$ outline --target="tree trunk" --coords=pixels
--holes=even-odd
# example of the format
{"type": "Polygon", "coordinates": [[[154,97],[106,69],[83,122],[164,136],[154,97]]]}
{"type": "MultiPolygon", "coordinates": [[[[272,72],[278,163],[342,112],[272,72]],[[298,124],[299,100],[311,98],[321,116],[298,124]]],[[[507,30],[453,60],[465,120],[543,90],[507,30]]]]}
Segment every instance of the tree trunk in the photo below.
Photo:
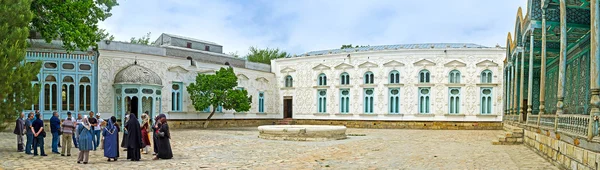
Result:
{"type": "Polygon", "coordinates": [[[211,113],[206,120],[204,124],[204,127],[205,129],[208,128],[208,127],[210,120],[214,114],[216,110],[216,107],[213,107],[213,109],[211,113]]]}

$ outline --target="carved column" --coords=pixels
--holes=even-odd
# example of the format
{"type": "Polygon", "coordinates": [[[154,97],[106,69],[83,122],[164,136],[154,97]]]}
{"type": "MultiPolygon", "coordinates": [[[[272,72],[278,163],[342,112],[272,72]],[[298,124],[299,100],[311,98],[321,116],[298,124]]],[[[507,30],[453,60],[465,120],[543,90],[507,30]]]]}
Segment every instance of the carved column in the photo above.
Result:
{"type": "Polygon", "coordinates": [[[541,115],[545,114],[545,95],[546,65],[546,31],[547,33],[546,20],[545,11],[543,8],[542,13],[542,30],[541,28],[542,33],[541,54],[540,78],[540,94],[539,98],[540,102],[537,124],[539,127],[540,125],[541,115]]]}
{"type": "Polygon", "coordinates": [[[518,107],[519,111],[518,110],[519,116],[519,122],[522,122],[523,120],[523,102],[522,102],[524,99],[524,91],[525,65],[525,56],[524,49],[522,46],[523,51],[521,54],[521,61],[520,78],[520,82],[519,88],[520,86],[519,93],[519,99],[518,103],[520,107],[518,107]]]}
{"type": "Polygon", "coordinates": [[[556,103],[557,108],[555,120],[555,130],[557,130],[558,124],[558,119],[559,115],[563,114],[563,110],[564,104],[563,102],[564,98],[564,90],[566,66],[567,45],[566,14],[566,0],[560,0],[560,33],[561,31],[560,38],[560,45],[559,68],[558,82],[557,95],[557,105],[556,103]]]}
{"type": "Polygon", "coordinates": [[[529,64],[528,83],[528,91],[527,114],[527,119],[529,119],[529,117],[532,113],[532,106],[533,86],[533,73],[534,59],[533,61],[534,53],[534,30],[533,28],[530,32],[530,36],[529,59],[529,64]]]}
{"type": "Polygon", "coordinates": [[[513,73],[513,106],[513,115],[516,115],[518,112],[518,91],[517,87],[518,85],[518,67],[519,67],[518,63],[519,55],[517,54],[516,53],[513,68],[514,72],[513,73]]]}
{"type": "Polygon", "coordinates": [[[590,119],[588,125],[588,139],[591,140],[595,134],[594,129],[593,125],[598,118],[600,114],[600,86],[598,80],[598,70],[600,66],[598,61],[600,58],[600,50],[598,46],[599,44],[598,42],[600,38],[599,35],[600,30],[599,27],[600,18],[598,17],[600,14],[599,9],[599,5],[598,0],[590,0],[591,21],[590,46],[590,84],[591,96],[590,107],[591,105],[590,119]]]}

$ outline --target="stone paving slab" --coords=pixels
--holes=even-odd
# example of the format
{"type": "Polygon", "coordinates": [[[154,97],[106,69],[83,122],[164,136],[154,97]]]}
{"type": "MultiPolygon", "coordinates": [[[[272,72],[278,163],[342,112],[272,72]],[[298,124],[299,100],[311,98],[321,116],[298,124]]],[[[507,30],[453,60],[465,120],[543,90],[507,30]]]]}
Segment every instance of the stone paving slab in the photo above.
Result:
{"type": "MultiPolygon", "coordinates": [[[[417,130],[395,129],[348,129],[348,133],[359,134],[366,134],[366,136],[350,136],[345,140],[316,142],[278,141],[259,139],[257,128],[234,128],[230,129],[186,130],[176,130],[172,132],[173,159],[152,161],[152,155],[142,155],[142,162],[133,162],[121,159],[117,162],[107,162],[101,150],[91,152],[89,164],[85,165],[76,163],[78,149],[74,148],[71,158],[50,153],[51,134],[46,139],[46,151],[50,155],[46,157],[35,157],[16,152],[15,136],[11,133],[5,132],[0,133],[0,169],[146,169],[270,169],[423,169],[559,169],[523,145],[491,145],[490,141],[502,131],[496,130],[481,131],[453,130],[417,130]]],[[[121,157],[126,158],[125,152],[121,151],[121,157]]]]}

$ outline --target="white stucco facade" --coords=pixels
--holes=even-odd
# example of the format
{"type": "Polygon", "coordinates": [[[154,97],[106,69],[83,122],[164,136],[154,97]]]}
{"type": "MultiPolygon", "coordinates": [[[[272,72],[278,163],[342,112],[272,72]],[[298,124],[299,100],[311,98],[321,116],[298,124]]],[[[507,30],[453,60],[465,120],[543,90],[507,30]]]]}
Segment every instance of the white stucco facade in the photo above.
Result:
{"type": "Polygon", "coordinates": [[[283,106],[284,98],[293,100],[293,119],[374,120],[444,121],[502,121],[502,97],[503,93],[502,76],[503,60],[505,56],[505,50],[501,48],[489,48],[458,48],[392,49],[334,53],[328,53],[320,55],[301,56],[274,60],[271,66],[272,71],[276,76],[276,82],[280,95],[277,100],[279,106],[283,106]],[[428,114],[419,113],[419,88],[429,88],[430,105],[428,114]],[[492,89],[491,112],[482,114],[482,88],[492,89]],[[393,87],[400,90],[399,113],[390,113],[390,91],[393,87]],[[450,115],[450,99],[449,92],[450,88],[459,88],[458,102],[460,106],[457,113],[450,115]],[[365,112],[365,89],[374,89],[373,112],[365,112]],[[340,94],[342,89],[348,89],[350,93],[349,106],[347,113],[342,113],[340,94]],[[317,91],[326,91],[326,104],[325,111],[319,110],[318,97],[317,91]],[[420,70],[428,70],[430,74],[430,83],[419,83],[419,74],[420,70]],[[449,73],[453,70],[460,71],[460,83],[449,83],[449,73]],[[400,72],[400,83],[390,83],[389,73],[394,70],[400,72]],[[488,69],[492,74],[492,81],[483,83],[481,79],[481,72],[488,69]],[[350,75],[350,85],[342,85],[340,75],[345,72],[350,75]],[[318,76],[323,73],[327,78],[327,86],[317,86],[318,76]],[[365,84],[365,72],[372,72],[374,76],[374,84],[365,84]],[[288,75],[293,78],[293,87],[285,87],[285,80],[288,75]]]}
{"type": "MultiPolygon", "coordinates": [[[[204,119],[208,117],[209,113],[202,110],[198,111],[194,109],[189,94],[186,89],[189,84],[194,82],[198,73],[205,74],[213,74],[222,67],[229,67],[226,65],[222,65],[210,63],[204,63],[195,61],[193,66],[186,58],[162,55],[160,51],[162,47],[145,46],[137,48],[145,49],[146,53],[136,53],[131,50],[100,50],[100,56],[98,60],[99,67],[98,94],[98,112],[102,113],[104,118],[119,114],[116,110],[120,110],[119,105],[115,96],[115,87],[114,83],[115,75],[121,70],[133,64],[137,61],[137,65],[147,68],[158,74],[162,81],[162,92],[160,102],[154,102],[154,115],[161,113],[168,114],[170,119],[204,119]],[[183,85],[182,108],[176,112],[172,110],[173,102],[173,98],[171,94],[173,83],[180,83],[183,85]],[[146,51],[159,51],[154,54],[150,54],[146,51]]],[[[238,87],[242,87],[248,91],[248,94],[252,96],[252,107],[249,111],[242,113],[236,113],[232,110],[222,110],[222,112],[216,112],[212,119],[273,119],[282,117],[275,99],[279,98],[278,90],[275,87],[275,74],[269,72],[233,67],[238,79],[238,87]],[[259,91],[264,93],[265,107],[264,112],[259,114],[257,104],[259,91]]],[[[153,111],[148,107],[140,107],[143,111],[153,111]]],[[[132,46],[132,44],[113,44],[123,46],[132,46]]]]}
{"type": "MultiPolygon", "coordinates": [[[[379,120],[402,121],[462,121],[467,122],[502,121],[503,76],[502,72],[505,49],[498,47],[491,48],[472,44],[436,44],[430,48],[421,48],[399,44],[394,48],[377,46],[373,48],[360,48],[348,50],[310,52],[303,55],[273,60],[271,65],[238,61],[239,59],[228,56],[216,55],[192,49],[151,46],[123,43],[101,44],[98,59],[98,111],[104,115],[121,117],[130,107],[131,97],[123,102],[125,86],[134,87],[115,81],[115,76],[122,70],[134,64],[142,67],[157,75],[159,87],[151,86],[162,94],[152,93],[153,102],[142,96],[149,104],[137,105],[138,113],[149,111],[154,115],[161,113],[168,114],[170,119],[190,120],[207,118],[209,114],[206,110],[195,110],[185,87],[194,82],[197,74],[212,74],[222,67],[233,67],[238,79],[238,88],[245,88],[252,97],[251,110],[243,113],[237,113],[232,110],[224,110],[216,112],[212,119],[280,119],[284,118],[334,120],[379,120]],[[174,101],[173,91],[177,91],[173,85],[181,85],[181,102],[174,101]],[[259,96],[262,92],[264,103],[264,111],[259,111],[259,96]],[[342,84],[341,74],[348,74],[349,80],[342,84]],[[427,81],[419,73],[427,69],[427,81]],[[394,76],[394,82],[390,76],[390,72],[397,72],[399,76],[394,76]],[[178,54],[189,55],[199,55],[195,57],[173,56],[178,54]],[[366,72],[372,74],[372,78],[365,79],[366,72]],[[179,109],[174,109],[174,103],[181,103],[179,109]],[[484,71],[488,73],[487,78],[482,77],[484,71]],[[455,75],[451,83],[451,71],[455,75]],[[235,66],[227,65],[232,61],[235,66]],[[326,75],[325,79],[319,75],[326,75]]],[[[138,95],[144,95],[142,87],[138,87],[138,95]]]]}

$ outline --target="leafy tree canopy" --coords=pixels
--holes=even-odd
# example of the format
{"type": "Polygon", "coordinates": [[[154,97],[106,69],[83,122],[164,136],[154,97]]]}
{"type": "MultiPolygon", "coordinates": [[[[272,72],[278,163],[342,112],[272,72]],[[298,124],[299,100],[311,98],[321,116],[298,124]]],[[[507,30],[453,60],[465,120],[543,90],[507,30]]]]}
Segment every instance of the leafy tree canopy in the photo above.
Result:
{"type": "Polygon", "coordinates": [[[353,48],[352,44],[347,44],[349,45],[342,45],[340,49],[356,48],[363,47],[369,47],[369,45],[365,46],[361,46],[357,45],[354,47],[353,48]]]}
{"type": "Polygon", "coordinates": [[[137,38],[133,37],[130,39],[130,43],[137,44],[149,45],[150,42],[150,38],[151,32],[148,32],[146,35],[136,39],[137,38]]]}
{"type": "Polygon", "coordinates": [[[68,51],[72,51],[78,49],[86,49],[90,47],[96,47],[98,42],[108,37],[104,30],[98,28],[98,22],[103,21],[112,15],[110,12],[114,6],[118,5],[117,0],[68,0],[64,1],[50,0],[35,0],[31,2],[30,9],[35,15],[29,26],[32,31],[40,33],[44,40],[49,43],[54,39],[62,39],[64,48],[68,51]]]}
{"type": "Polygon", "coordinates": [[[208,123],[214,114],[217,107],[221,106],[227,110],[234,110],[237,112],[242,112],[250,110],[251,99],[245,89],[236,89],[238,84],[237,81],[237,77],[231,67],[226,68],[222,68],[213,75],[209,74],[198,74],[196,78],[195,83],[191,83],[187,88],[195,110],[203,110],[208,107],[212,106],[211,112],[207,119],[206,123],[204,124],[204,128],[208,127],[208,123]]]}
{"type": "Polygon", "coordinates": [[[34,102],[37,102],[39,90],[39,86],[32,86],[31,81],[36,77],[40,70],[41,66],[41,62],[28,63],[23,64],[26,55],[27,39],[29,32],[28,26],[34,14],[30,10],[31,0],[0,0],[0,92],[0,130],[5,128],[3,122],[10,121],[14,121],[20,111],[31,107],[34,102]]]}
{"type": "Polygon", "coordinates": [[[290,56],[288,53],[281,51],[278,49],[272,49],[268,48],[264,49],[259,49],[255,47],[250,47],[249,49],[249,53],[247,54],[245,58],[249,61],[253,62],[257,62],[266,64],[270,64],[273,59],[289,57],[290,56]]]}

